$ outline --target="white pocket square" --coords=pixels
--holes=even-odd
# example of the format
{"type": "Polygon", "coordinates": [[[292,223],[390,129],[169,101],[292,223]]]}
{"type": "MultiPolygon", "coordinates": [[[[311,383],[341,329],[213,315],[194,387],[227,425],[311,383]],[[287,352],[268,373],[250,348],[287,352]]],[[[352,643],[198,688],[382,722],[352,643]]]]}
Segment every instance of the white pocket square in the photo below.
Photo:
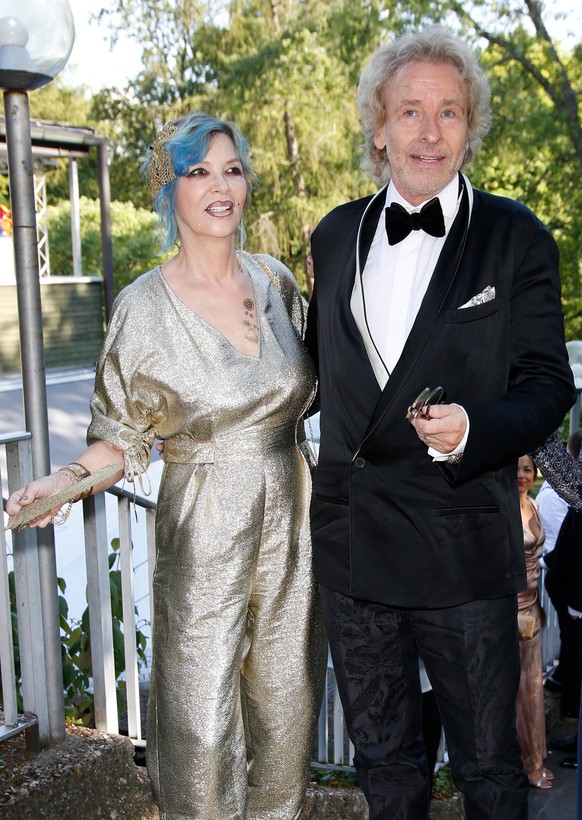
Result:
{"type": "Polygon", "coordinates": [[[479,305],[490,301],[495,298],[495,287],[491,286],[487,286],[483,291],[473,297],[459,308],[457,309],[462,309],[479,305]]]}

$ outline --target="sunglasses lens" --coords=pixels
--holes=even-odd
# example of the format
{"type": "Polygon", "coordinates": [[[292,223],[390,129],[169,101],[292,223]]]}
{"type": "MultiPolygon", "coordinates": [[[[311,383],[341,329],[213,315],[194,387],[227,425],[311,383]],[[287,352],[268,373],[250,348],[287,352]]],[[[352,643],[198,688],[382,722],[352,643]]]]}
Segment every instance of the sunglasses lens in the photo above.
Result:
{"type": "Polygon", "coordinates": [[[431,392],[430,388],[426,387],[417,397],[413,403],[412,408],[418,411],[423,407],[426,402],[427,397],[430,396],[431,392]]]}
{"type": "Polygon", "coordinates": [[[444,391],[442,387],[439,386],[431,390],[429,387],[424,388],[409,408],[406,417],[409,420],[416,418],[424,409],[432,404],[438,404],[442,399],[444,391]]]}
{"type": "Polygon", "coordinates": [[[438,404],[441,400],[443,395],[443,388],[439,386],[428,392],[429,393],[425,399],[423,406],[434,404],[438,404]]]}

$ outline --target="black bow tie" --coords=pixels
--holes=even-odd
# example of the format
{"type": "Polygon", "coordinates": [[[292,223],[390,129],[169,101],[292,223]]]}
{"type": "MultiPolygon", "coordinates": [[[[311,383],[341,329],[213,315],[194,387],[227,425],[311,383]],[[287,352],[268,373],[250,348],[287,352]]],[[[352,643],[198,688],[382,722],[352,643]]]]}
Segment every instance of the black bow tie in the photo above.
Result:
{"type": "Polygon", "coordinates": [[[410,213],[398,203],[393,203],[385,211],[386,228],[389,244],[394,245],[406,238],[412,230],[422,230],[431,235],[437,237],[445,235],[444,219],[439,198],[435,197],[424,205],[420,212],[410,213]]]}

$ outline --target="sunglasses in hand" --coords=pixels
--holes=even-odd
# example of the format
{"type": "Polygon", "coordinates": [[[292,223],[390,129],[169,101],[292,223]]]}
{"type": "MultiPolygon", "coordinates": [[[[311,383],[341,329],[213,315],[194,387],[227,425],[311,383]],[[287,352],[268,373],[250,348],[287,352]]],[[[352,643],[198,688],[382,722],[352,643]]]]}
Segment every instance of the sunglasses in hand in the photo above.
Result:
{"type": "Polygon", "coordinates": [[[444,393],[443,387],[439,386],[433,389],[428,387],[424,388],[407,410],[406,419],[411,421],[420,416],[424,418],[430,418],[429,414],[431,405],[441,403],[444,393]]]}

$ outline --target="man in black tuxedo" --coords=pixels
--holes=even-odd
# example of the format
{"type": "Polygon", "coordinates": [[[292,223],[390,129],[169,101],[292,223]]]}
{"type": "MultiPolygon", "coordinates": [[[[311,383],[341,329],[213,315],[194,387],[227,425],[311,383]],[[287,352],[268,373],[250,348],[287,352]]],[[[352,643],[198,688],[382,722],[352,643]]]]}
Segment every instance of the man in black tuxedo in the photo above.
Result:
{"type": "Polygon", "coordinates": [[[525,585],[523,539],[515,474],[518,457],[540,445],[559,424],[576,398],[564,343],[557,246],[534,214],[517,202],[474,190],[460,169],[471,160],[490,123],[488,83],[474,53],[445,29],[437,27],[395,41],[376,52],[360,78],[358,96],[365,134],[365,164],[378,182],[390,181],[376,195],[340,206],[322,219],[311,240],[316,281],[308,321],[307,344],[319,367],[321,440],[312,507],[315,572],[319,582],[335,668],[360,780],[373,818],[428,818],[430,783],[421,733],[421,699],[417,661],[422,657],[438,701],[455,781],[464,794],[466,818],[526,818],[528,790],[515,730],[515,703],[519,674],[515,593],[525,585]],[[444,402],[407,415],[407,410],[424,387],[444,388],[444,402]]]}

